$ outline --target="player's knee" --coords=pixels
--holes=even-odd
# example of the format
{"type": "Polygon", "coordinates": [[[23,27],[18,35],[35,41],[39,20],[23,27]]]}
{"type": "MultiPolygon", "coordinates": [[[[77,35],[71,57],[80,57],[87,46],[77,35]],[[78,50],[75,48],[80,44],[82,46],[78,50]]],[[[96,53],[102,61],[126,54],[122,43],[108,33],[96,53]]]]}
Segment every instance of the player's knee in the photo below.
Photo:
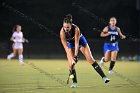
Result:
{"type": "Polygon", "coordinates": [[[116,61],[116,58],[111,58],[111,61],[116,61]]]}
{"type": "Polygon", "coordinates": [[[90,58],[86,58],[89,63],[91,64],[95,63],[94,62],[93,58],[89,57],[90,58]]]}
{"type": "Polygon", "coordinates": [[[108,58],[104,58],[105,63],[106,62],[110,61],[110,59],[108,58]]]}
{"type": "Polygon", "coordinates": [[[12,53],[15,58],[16,54],[17,53],[12,53]]]}
{"type": "Polygon", "coordinates": [[[18,54],[19,55],[23,55],[20,51],[18,54]]]}
{"type": "Polygon", "coordinates": [[[111,61],[116,61],[116,57],[111,57],[111,61]]]}
{"type": "Polygon", "coordinates": [[[116,61],[116,57],[111,57],[111,61],[116,61]]]}

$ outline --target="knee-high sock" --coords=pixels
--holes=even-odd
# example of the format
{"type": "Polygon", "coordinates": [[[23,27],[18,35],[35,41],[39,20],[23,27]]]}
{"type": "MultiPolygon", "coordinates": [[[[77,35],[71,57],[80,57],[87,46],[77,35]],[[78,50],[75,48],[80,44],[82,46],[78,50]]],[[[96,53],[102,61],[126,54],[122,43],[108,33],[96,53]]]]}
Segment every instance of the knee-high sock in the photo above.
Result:
{"type": "Polygon", "coordinates": [[[23,54],[19,55],[19,62],[22,63],[23,63],[23,55],[21,55],[23,54]]]}
{"type": "Polygon", "coordinates": [[[73,76],[74,74],[73,83],[77,83],[77,81],[76,70],[74,69],[72,70],[70,70],[70,74],[73,74],[73,76]]]}
{"type": "Polygon", "coordinates": [[[115,65],[115,61],[111,61],[110,64],[109,71],[112,70],[115,65]]]}
{"type": "Polygon", "coordinates": [[[93,67],[96,71],[102,78],[105,77],[106,77],[104,73],[100,67],[97,63],[96,60],[92,65],[93,67]]]}

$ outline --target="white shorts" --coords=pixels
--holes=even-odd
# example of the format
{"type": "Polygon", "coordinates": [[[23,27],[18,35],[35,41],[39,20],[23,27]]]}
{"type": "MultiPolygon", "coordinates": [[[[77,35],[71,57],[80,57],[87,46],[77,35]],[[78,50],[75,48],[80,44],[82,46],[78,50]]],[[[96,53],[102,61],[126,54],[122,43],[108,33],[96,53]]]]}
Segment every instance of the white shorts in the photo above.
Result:
{"type": "Polygon", "coordinates": [[[13,43],[12,47],[15,49],[23,49],[23,44],[21,43],[13,43]]]}

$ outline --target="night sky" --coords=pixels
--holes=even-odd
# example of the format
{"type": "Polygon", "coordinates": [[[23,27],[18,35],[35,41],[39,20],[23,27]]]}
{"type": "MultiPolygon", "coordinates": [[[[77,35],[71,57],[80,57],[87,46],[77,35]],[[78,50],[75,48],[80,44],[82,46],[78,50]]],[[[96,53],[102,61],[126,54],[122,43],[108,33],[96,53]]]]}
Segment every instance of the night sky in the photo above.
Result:
{"type": "Polygon", "coordinates": [[[56,39],[56,38],[55,34],[59,35],[59,31],[62,26],[63,17],[67,14],[69,14],[69,13],[73,15],[73,23],[74,23],[79,26],[80,29],[83,34],[89,39],[96,38],[100,38],[99,35],[100,33],[92,29],[95,28],[101,30],[105,27],[104,26],[108,25],[108,21],[110,17],[114,16],[116,17],[118,22],[117,25],[118,26],[122,29],[122,32],[131,35],[136,38],[139,38],[139,12],[136,8],[136,1],[134,0],[82,0],[6,0],[2,0],[0,4],[0,34],[0,39],[3,41],[9,39],[12,33],[12,29],[15,24],[19,24],[22,25],[24,36],[31,39],[56,39]]]}

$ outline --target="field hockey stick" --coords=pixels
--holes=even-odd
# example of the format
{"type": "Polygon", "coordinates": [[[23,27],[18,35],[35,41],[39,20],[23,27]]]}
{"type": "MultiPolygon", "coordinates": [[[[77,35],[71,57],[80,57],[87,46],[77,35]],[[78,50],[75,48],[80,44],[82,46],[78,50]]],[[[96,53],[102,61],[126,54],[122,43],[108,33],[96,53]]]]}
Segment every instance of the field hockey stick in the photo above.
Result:
{"type": "Polygon", "coordinates": [[[72,63],[71,69],[73,69],[75,65],[78,61],[79,56],[74,56],[74,60],[73,58],[74,61],[72,63]]]}
{"type": "Polygon", "coordinates": [[[69,84],[70,77],[70,73],[67,79],[67,84],[69,84]]]}
{"type": "MultiPolygon", "coordinates": [[[[79,56],[74,56],[73,62],[72,63],[71,70],[73,70],[75,65],[78,61],[79,56]]],[[[70,73],[67,80],[67,84],[69,84],[69,78],[70,80],[71,71],[70,73]]]]}

